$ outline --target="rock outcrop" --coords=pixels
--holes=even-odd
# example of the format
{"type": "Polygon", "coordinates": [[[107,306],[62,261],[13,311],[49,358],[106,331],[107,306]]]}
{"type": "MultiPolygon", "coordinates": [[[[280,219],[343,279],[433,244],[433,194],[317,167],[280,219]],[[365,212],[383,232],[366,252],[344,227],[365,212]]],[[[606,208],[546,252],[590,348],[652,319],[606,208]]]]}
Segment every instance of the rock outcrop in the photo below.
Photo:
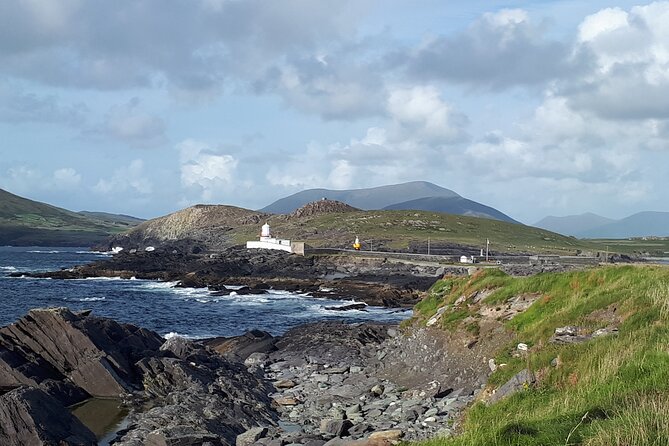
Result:
{"type": "Polygon", "coordinates": [[[232,445],[239,434],[259,424],[273,425],[277,415],[268,396],[272,390],[268,383],[247,371],[242,363],[228,360],[208,348],[180,338],[165,340],[154,332],[92,315],[88,312],[74,313],[65,308],[32,310],[16,323],[0,328],[0,445],[82,445],[95,444],[95,437],[75,419],[65,407],[93,396],[106,397],[121,397],[132,407],[153,407],[147,411],[138,410],[131,415],[129,426],[118,438],[121,445],[197,444],[232,445]],[[15,442],[4,442],[3,438],[16,438],[15,442]]]}
{"type": "MultiPolygon", "coordinates": [[[[76,314],[65,308],[32,311],[15,323],[0,329],[0,387],[14,387],[22,384],[34,386],[42,383],[49,379],[73,384],[91,396],[106,397],[115,397],[141,388],[141,377],[137,374],[134,363],[148,354],[155,354],[164,340],[156,333],[127,324],[123,325],[109,319],[99,318],[86,313],[76,314]]],[[[50,388],[58,388],[47,383],[50,388]]]]}
{"type": "Polygon", "coordinates": [[[333,213],[338,213],[355,212],[360,210],[345,203],[337,200],[323,199],[306,204],[289,214],[288,218],[295,219],[333,213]]]}
{"type": "Polygon", "coordinates": [[[21,387],[0,396],[0,442],[3,446],[52,445],[92,446],[97,444],[96,436],[75,417],[57,400],[40,389],[25,387],[21,387]]]}

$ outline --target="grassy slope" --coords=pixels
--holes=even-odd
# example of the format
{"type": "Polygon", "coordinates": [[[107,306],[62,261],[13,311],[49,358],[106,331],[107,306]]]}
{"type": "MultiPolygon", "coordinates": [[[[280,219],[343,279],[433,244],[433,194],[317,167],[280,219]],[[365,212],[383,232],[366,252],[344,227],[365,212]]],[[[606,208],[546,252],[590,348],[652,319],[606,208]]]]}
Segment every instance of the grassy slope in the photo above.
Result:
{"type": "MultiPolygon", "coordinates": [[[[486,236],[491,242],[491,250],[507,252],[555,252],[573,255],[578,250],[589,250],[593,247],[586,242],[532,227],[487,219],[461,216],[422,211],[362,211],[348,213],[326,214],[306,219],[290,220],[275,216],[268,220],[275,234],[280,237],[305,241],[316,247],[331,246],[349,247],[356,235],[362,240],[374,240],[374,247],[383,242],[385,247],[399,250],[406,249],[410,242],[426,243],[428,237],[435,243],[454,243],[479,247],[485,246],[486,236]]],[[[258,228],[251,227],[236,232],[235,240],[240,243],[257,237],[258,228]]]]}
{"type": "MultiPolygon", "coordinates": [[[[527,278],[511,278],[498,271],[489,270],[474,278],[452,278],[436,283],[430,295],[416,307],[417,318],[426,319],[440,306],[453,302],[461,295],[468,295],[479,289],[496,289],[482,304],[494,307],[514,296],[536,292],[541,296],[531,307],[505,323],[517,339],[496,357],[498,364],[507,363],[506,367],[498,369],[490,378],[491,387],[498,386],[526,366],[525,360],[510,355],[518,341],[530,345],[530,364],[539,379],[539,384],[493,405],[477,403],[466,414],[462,435],[451,439],[437,439],[423,444],[430,446],[498,445],[669,445],[669,268],[626,266],[599,268],[581,272],[543,274],[527,278]],[[575,325],[593,330],[605,326],[619,317],[619,335],[599,338],[579,345],[558,346],[547,342],[556,327],[575,325]],[[561,363],[557,368],[550,365],[552,358],[559,358],[561,363]]],[[[463,305],[449,309],[442,319],[444,329],[449,329],[460,321],[475,313],[472,308],[463,305]]]]}
{"type": "Polygon", "coordinates": [[[608,247],[609,252],[616,252],[628,254],[634,254],[658,257],[665,257],[669,256],[669,238],[643,240],[639,238],[631,239],[598,239],[588,240],[589,243],[597,247],[598,250],[605,252],[608,247]]]}
{"type": "Polygon", "coordinates": [[[9,244],[24,245],[28,244],[45,245],[63,245],[80,246],[95,243],[103,240],[111,234],[120,232],[127,229],[126,225],[113,224],[89,218],[79,214],[42,203],[26,199],[0,190],[0,244],[9,244]]]}

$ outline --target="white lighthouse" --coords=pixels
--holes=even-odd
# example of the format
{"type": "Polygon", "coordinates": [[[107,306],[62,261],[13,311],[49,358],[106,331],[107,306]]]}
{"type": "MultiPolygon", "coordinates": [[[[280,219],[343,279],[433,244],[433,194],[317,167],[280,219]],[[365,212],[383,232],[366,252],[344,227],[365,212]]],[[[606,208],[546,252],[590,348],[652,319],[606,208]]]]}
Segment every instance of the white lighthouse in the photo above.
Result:
{"type": "Polygon", "coordinates": [[[272,237],[270,226],[267,222],[261,228],[261,232],[259,241],[247,241],[246,246],[247,249],[266,249],[279,250],[291,253],[293,252],[291,241],[289,240],[272,237]]]}
{"type": "Polygon", "coordinates": [[[263,238],[270,238],[271,236],[271,232],[270,227],[268,223],[266,223],[262,226],[261,231],[261,241],[262,239],[263,238]]]}

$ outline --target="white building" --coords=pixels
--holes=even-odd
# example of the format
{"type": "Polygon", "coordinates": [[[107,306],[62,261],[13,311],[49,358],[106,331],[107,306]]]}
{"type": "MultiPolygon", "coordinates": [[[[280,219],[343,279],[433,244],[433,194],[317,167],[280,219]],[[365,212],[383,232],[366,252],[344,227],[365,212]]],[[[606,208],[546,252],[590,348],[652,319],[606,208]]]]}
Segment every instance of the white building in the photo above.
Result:
{"type": "Polygon", "coordinates": [[[268,223],[265,223],[262,227],[259,241],[247,241],[246,246],[247,249],[268,249],[279,250],[291,253],[293,253],[293,247],[290,240],[276,238],[272,237],[270,227],[268,223]]]}

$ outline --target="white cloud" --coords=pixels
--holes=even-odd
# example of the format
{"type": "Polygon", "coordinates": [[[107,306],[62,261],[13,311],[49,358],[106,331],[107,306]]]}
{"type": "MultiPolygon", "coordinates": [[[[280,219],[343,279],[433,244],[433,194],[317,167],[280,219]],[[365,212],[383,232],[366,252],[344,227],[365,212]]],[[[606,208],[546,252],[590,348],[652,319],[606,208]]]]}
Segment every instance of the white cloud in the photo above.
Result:
{"type": "Polygon", "coordinates": [[[135,159],[127,166],[116,169],[110,178],[101,178],[92,189],[97,193],[107,195],[121,196],[128,193],[133,194],[137,194],[145,196],[150,195],[153,191],[153,184],[149,177],[149,172],[145,171],[143,159],[135,159]]]}
{"type": "Polygon", "coordinates": [[[433,86],[415,86],[408,88],[399,88],[391,91],[388,101],[388,112],[395,122],[398,139],[412,139],[438,144],[448,144],[462,141],[466,136],[464,129],[468,122],[467,117],[453,109],[453,107],[443,101],[439,89],[433,86]]]}
{"type": "Polygon", "coordinates": [[[222,197],[234,187],[234,183],[238,161],[231,155],[218,153],[207,144],[193,140],[187,140],[177,145],[181,159],[180,171],[181,185],[191,194],[197,195],[198,199],[209,202],[222,197]]]}
{"type": "Polygon", "coordinates": [[[54,171],[53,174],[53,179],[57,187],[64,188],[71,188],[79,186],[81,182],[82,177],[75,169],[71,168],[62,168],[54,171]]]}

